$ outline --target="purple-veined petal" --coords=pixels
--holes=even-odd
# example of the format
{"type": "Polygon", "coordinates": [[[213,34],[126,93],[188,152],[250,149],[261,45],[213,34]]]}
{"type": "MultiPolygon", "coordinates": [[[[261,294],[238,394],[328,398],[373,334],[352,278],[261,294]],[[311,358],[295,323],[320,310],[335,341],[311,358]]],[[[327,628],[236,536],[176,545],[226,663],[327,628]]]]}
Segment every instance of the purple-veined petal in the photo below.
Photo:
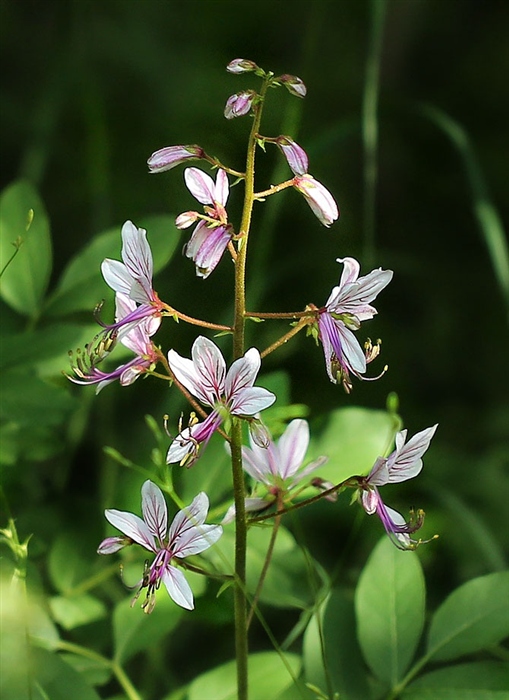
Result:
{"type": "Polygon", "coordinates": [[[387,463],[387,459],[382,457],[378,457],[375,463],[366,479],[367,482],[375,486],[382,486],[388,483],[389,477],[389,473],[387,463]]]}
{"type": "Polygon", "coordinates": [[[294,475],[298,468],[302,465],[309,443],[309,427],[307,421],[300,419],[295,419],[289,423],[278,443],[281,462],[279,472],[282,478],[286,478],[294,475]]]}
{"type": "Polygon", "coordinates": [[[336,203],[331,193],[319,182],[309,174],[296,175],[293,181],[295,187],[305,198],[310,207],[322,224],[328,227],[339,217],[339,211],[336,203]]]}
{"type": "Polygon", "coordinates": [[[185,146],[179,145],[162,148],[158,150],[151,155],[147,162],[151,173],[163,172],[171,169],[187,160],[200,159],[204,157],[205,153],[202,148],[196,145],[189,145],[185,146]]]}
{"type": "Polygon", "coordinates": [[[171,565],[167,565],[162,575],[162,580],[169,595],[176,604],[188,610],[194,610],[194,600],[192,591],[182,571],[171,565]]]}
{"type": "Polygon", "coordinates": [[[185,229],[189,227],[196,222],[198,217],[198,213],[194,211],[188,211],[184,212],[178,216],[175,221],[175,225],[179,230],[185,229]]]}
{"type": "Polygon", "coordinates": [[[247,90],[231,95],[227,100],[224,111],[224,115],[226,119],[231,119],[243,116],[249,113],[255,94],[253,90],[247,90]]]}
{"type": "Polygon", "coordinates": [[[216,180],[214,190],[214,201],[225,206],[227,202],[229,194],[229,186],[228,177],[225,171],[221,169],[219,169],[216,176],[216,180]]]}
{"type": "MultiPolygon", "coordinates": [[[[379,268],[365,276],[345,284],[341,281],[339,287],[334,288],[333,293],[336,292],[333,298],[332,293],[327,303],[327,308],[331,311],[338,313],[352,313],[361,321],[367,320],[371,318],[377,313],[375,308],[371,306],[369,302],[373,301],[380,291],[388,285],[393,276],[392,270],[383,270],[379,268]]],[[[337,260],[341,263],[341,258],[337,260]]]]}
{"type": "Polygon", "coordinates": [[[184,174],[185,183],[192,195],[201,203],[205,205],[209,205],[213,204],[215,197],[215,184],[212,178],[205,172],[197,168],[192,167],[185,169],[184,174]]]}
{"type": "Polygon", "coordinates": [[[401,431],[396,437],[396,450],[391,454],[387,460],[388,472],[388,483],[397,483],[414,477],[422,470],[422,456],[429,446],[431,440],[437,428],[437,424],[416,434],[405,445],[406,431],[401,431]]]}
{"type": "Polygon", "coordinates": [[[230,411],[232,415],[245,416],[252,416],[272,405],[276,401],[276,397],[272,392],[260,387],[249,387],[235,393],[234,397],[230,405],[230,411]]]}
{"type": "Polygon", "coordinates": [[[137,227],[130,221],[126,221],[122,228],[122,259],[128,271],[134,279],[139,283],[141,290],[137,289],[135,294],[131,291],[130,297],[140,303],[146,303],[151,301],[154,296],[152,288],[153,264],[153,260],[151,250],[146,237],[146,230],[137,227]]]}
{"type": "Polygon", "coordinates": [[[184,535],[188,530],[200,526],[204,523],[208,513],[209,505],[209,500],[206,492],[200,492],[193,500],[191,504],[178,512],[173,520],[169,530],[168,537],[171,546],[173,547],[184,535]]]}
{"type": "Polygon", "coordinates": [[[329,458],[326,456],[320,456],[305,467],[301,469],[296,473],[294,478],[292,482],[292,488],[306,477],[317,469],[326,464],[329,458]]]}
{"type": "Polygon", "coordinates": [[[308,172],[309,163],[307,155],[303,148],[296,143],[291,137],[285,136],[279,136],[276,141],[276,142],[286,159],[289,166],[295,175],[302,175],[308,172]]]}
{"type": "Polygon", "coordinates": [[[198,457],[199,450],[206,445],[214,432],[221,425],[222,419],[217,411],[213,411],[203,422],[196,423],[189,428],[184,429],[173,441],[168,451],[166,459],[166,463],[179,463],[190,467],[198,457]]]}
{"type": "Polygon", "coordinates": [[[242,447],[243,468],[254,480],[265,484],[270,487],[273,482],[273,474],[275,473],[271,467],[272,461],[270,457],[274,447],[272,440],[267,448],[261,448],[252,443],[252,448],[242,447]]]}
{"type": "Polygon", "coordinates": [[[203,336],[199,336],[194,342],[191,351],[192,360],[196,369],[199,379],[202,392],[212,399],[211,406],[214,400],[219,398],[225,391],[225,386],[226,364],[223,356],[220,350],[214,342],[203,336]]]}
{"type": "Polygon", "coordinates": [[[137,363],[125,368],[121,375],[119,379],[121,386],[129,386],[137,380],[141,374],[145,373],[148,368],[150,364],[147,360],[139,360],[137,363]]]}
{"type": "Polygon", "coordinates": [[[376,512],[377,509],[381,500],[380,494],[376,488],[367,490],[363,490],[361,498],[363,507],[367,514],[371,515],[376,512]]]}
{"type": "Polygon", "coordinates": [[[250,348],[242,358],[235,360],[228,371],[225,384],[225,393],[227,398],[231,398],[239,391],[247,387],[252,387],[261,366],[261,360],[259,352],[256,348],[250,348]]]}
{"type": "Polygon", "coordinates": [[[204,524],[188,530],[179,538],[173,550],[176,557],[181,558],[193,555],[199,554],[214,544],[222,536],[222,527],[219,525],[208,525],[204,524]]]}
{"type": "Polygon", "coordinates": [[[180,382],[186,389],[203,403],[210,406],[210,397],[202,388],[202,379],[195,366],[192,360],[180,356],[175,350],[171,349],[168,353],[168,363],[178,382],[180,382]]]}
{"type": "MultiPolygon", "coordinates": [[[[211,229],[206,228],[207,234],[193,258],[192,258],[195,263],[197,276],[206,279],[213,271],[219,262],[231,239],[233,231],[230,225],[216,227],[211,229]]],[[[188,252],[189,245],[186,250],[186,254],[189,258],[188,252]]]]}
{"type": "Polygon", "coordinates": [[[190,239],[184,249],[186,257],[194,261],[199,250],[206,240],[210,230],[205,221],[201,220],[194,229],[190,239]]]}
{"type": "Polygon", "coordinates": [[[105,516],[109,523],[119,530],[132,540],[141,545],[150,551],[157,552],[157,548],[154,541],[154,538],[147,525],[143,520],[134,514],[114,509],[109,509],[105,511],[105,516]]]}
{"type": "Polygon", "coordinates": [[[351,257],[342,258],[344,259],[339,258],[335,261],[343,264],[343,269],[340,280],[339,284],[339,288],[341,288],[348,284],[351,284],[357,281],[359,275],[360,269],[360,263],[355,259],[351,257]]]}
{"type": "Polygon", "coordinates": [[[134,282],[125,265],[119,261],[106,258],[101,265],[101,271],[106,282],[115,292],[124,294],[129,297],[134,282]]]}
{"type": "Polygon", "coordinates": [[[166,502],[162,493],[158,486],[149,480],[143,483],[141,492],[142,496],[142,511],[144,520],[152,534],[158,538],[160,545],[166,537],[167,529],[167,509],[166,502]]]}
{"type": "Polygon", "coordinates": [[[328,313],[322,313],[319,317],[318,322],[320,339],[323,344],[327,370],[329,377],[333,383],[337,383],[337,379],[334,375],[331,368],[332,354],[334,355],[342,366],[346,366],[356,373],[361,374],[366,371],[366,362],[364,354],[353,332],[347,328],[340,320],[333,319],[328,313]]]}
{"type": "Polygon", "coordinates": [[[96,553],[104,555],[115,553],[125,547],[128,543],[125,537],[112,536],[105,539],[101,542],[96,553]]]}

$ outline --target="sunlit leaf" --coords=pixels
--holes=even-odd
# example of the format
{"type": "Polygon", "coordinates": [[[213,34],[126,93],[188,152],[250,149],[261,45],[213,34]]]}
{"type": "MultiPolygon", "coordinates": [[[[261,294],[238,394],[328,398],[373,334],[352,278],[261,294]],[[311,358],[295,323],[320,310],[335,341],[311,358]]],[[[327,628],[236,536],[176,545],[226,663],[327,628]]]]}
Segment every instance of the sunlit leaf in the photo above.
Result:
{"type": "MultiPolygon", "coordinates": [[[[297,677],[300,667],[300,658],[294,654],[284,654],[284,662],[276,652],[264,652],[250,655],[249,660],[249,700],[276,700],[292,683],[292,675],[297,677]]],[[[237,696],[236,675],[236,667],[235,662],[228,662],[196,678],[189,687],[188,700],[236,700],[237,696]]]]}
{"type": "Polygon", "coordinates": [[[49,599],[49,603],[54,619],[65,629],[70,630],[82,625],[88,624],[102,618],[106,615],[106,609],[103,602],[89,595],[78,595],[69,597],[59,596],[55,596],[49,599]]]}
{"type": "MultiPolygon", "coordinates": [[[[68,264],[61,277],[56,290],[49,301],[44,313],[50,315],[61,315],[80,310],[92,311],[98,302],[105,298],[113,298],[113,293],[105,283],[100,270],[102,261],[106,258],[121,260],[121,228],[120,226],[96,236],[68,264]]],[[[154,274],[162,269],[170,260],[180,241],[180,232],[175,228],[173,217],[164,215],[147,217],[135,224],[147,229],[147,238],[151,247],[154,259],[154,274]]]]}
{"type": "Polygon", "coordinates": [[[428,642],[428,655],[435,661],[442,661],[452,659],[484,649],[499,642],[509,636],[509,571],[494,573],[471,580],[453,591],[436,612],[431,623],[428,642]]]}
{"type": "Polygon", "coordinates": [[[509,663],[488,661],[466,664],[461,664],[436,670],[421,676],[405,689],[401,696],[402,700],[458,700],[463,697],[469,700],[509,700],[509,663]]]}
{"type": "Polygon", "coordinates": [[[356,624],[353,600],[344,590],[335,589],[320,608],[319,614],[323,637],[325,660],[323,654],[317,616],[314,615],[305,633],[303,646],[306,681],[326,692],[329,687],[327,676],[328,672],[331,689],[345,700],[365,700],[370,697],[367,679],[367,671],[356,636],[356,624]]]}
{"type": "Polygon", "coordinates": [[[49,224],[45,208],[43,203],[34,187],[27,180],[13,182],[0,196],[0,270],[4,271],[0,281],[0,295],[14,309],[20,313],[34,318],[39,315],[51,272],[52,262],[52,251],[49,224]],[[27,231],[29,209],[34,211],[34,217],[27,231]],[[15,241],[19,243],[19,250],[13,258],[15,241]]]}
{"type": "Polygon", "coordinates": [[[367,562],[360,577],[355,596],[355,604],[358,628],[358,637],[366,661],[377,677],[393,686],[401,679],[413,658],[423,629],[425,608],[425,582],[418,556],[415,552],[400,551],[385,536],[376,547],[367,562]]]}

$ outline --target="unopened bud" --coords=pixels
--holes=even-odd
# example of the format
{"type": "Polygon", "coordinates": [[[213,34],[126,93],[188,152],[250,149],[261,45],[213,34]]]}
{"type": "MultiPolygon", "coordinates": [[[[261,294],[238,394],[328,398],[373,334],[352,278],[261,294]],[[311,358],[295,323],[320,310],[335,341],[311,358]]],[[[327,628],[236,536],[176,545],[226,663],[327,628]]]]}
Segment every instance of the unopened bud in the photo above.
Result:
{"type": "Polygon", "coordinates": [[[257,64],[250,60],[238,58],[231,61],[227,66],[226,70],[231,73],[235,74],[239,74],[259,70],[257,64]]]}
{"type": "Polygon", "coordinates": [[[251,90],[247,90],[235,94],[229,97],[225,106],[224,115],[226,119],[231,119],[248,114],[251,109],[253,101],[256,96],[255,92],[251,90]]]}
{"type": "Polygon", "coordinates": [[[286,159],[289,166],[295,175],[304,175],[308,170],[308,158],[306,153],[303,148],[298,145],[291,137],[285,136],[280,136],[275,140],[286,159]]]}
{"type": "Polygon", "coordinates": [[[265,449],[269,446],[271,438],[270,434],[267,428],[260,419],[255,418],[249,421],[249,429],[250,435],[253,441],[257,446],[265,449]]]}
{"type": "Polygon", "coordinates": [[[201,159],[207,156],[204,151],[200,146],[194,145],[179,145],[166,147],[155,152],[151,155],[147,162],[151,173],[163,172],[171,169],[180,164],[189,160],[201,159]]]}
{"type": "Polygon", "coordinates": [[[189,211],[181,213],[176,219],[175,222],[176,227],[181,230],[187,228],[197,221],[198,217],[198,213],[194,211],[189,211]]]}
{"type": "Polygon", "coordinates": [[[307,88],[303,82],[299,77],[286,74],[284,74],[275,79],[275,82],[279,83],[285,86],[290,93],[291,94],[301,98],[305,97],[307,92],[307,88]]]}

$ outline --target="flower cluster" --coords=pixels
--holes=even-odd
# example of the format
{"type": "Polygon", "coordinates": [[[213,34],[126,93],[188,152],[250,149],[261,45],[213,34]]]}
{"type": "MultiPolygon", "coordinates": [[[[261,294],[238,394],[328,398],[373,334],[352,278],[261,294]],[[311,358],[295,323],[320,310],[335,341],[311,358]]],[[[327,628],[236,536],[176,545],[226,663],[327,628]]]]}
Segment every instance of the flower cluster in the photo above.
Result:
{"type": "MultiPolygon", "coordinates": [[[[321,224],[329,228],[339,217],[338,205],[329,190],[309,173],[309,159],[305,150],[288,135],[268,136],[261,134],[260,121],[269,88],[285,88],[293,97],[306,97],[306,85],[296,75],[268,73],[251,60],[237,58],[227,65],[229,74],[251,74],[263,81],[260,90],[244,89],[228,97],[223,115],[229,120],[249,115],[252,122],[245,173],[232,169],[197,145],[173,145],[155,151],[148,160],[149,173],[161,173],[198,159],[215,171],[215,178],[198,167],[185,167],[183,175],[188,190],[201,206],[178,214],[175,223],[179,231],[194,227],[182,253],[194,264],[196,276],[206,281],[226,254],[233,261],[235,298],[232,325],[226,326],[191,317],[162,301],[153,287],[153,259],[146,232],[129,221],[122,226],[121,260],[104,259],[101,268],[103,277],[115,294],[115,320],[111,325],[99,320],[103,330],[72,359],[73,383],[95,385],[97,392],[115,380],[127,387],[143,374],[162,379],[181,392],[193,409],[186,426],[182,416],[167,451],[166,464],[192,467],[215,432],[221,434],[232,457],[235,503],[226,511],[223,524],[236,519],[236,552],[247,545],[240,510],[250,513],[247,524],[276,517],[275,538],[282,513],[323,498],[334,502],[345,488],[355,488],[355,497],[369,515],[377,513],[390,539],[399,549],[413,549],[424,540],[412,538],[425,519],[422,510],[406,521],[401,514],[385,505],[379,487],[413,478],[422,470],[422,458],[438,426],[421,431],[408,440],[406,429],[396,434],[394,451],[387,457],[379,457],[367,476],[355,476],[335,485],[316,474],[327,461],[327,456],[305,461],[310,439],[310,425],[301,417],[290,421],[277,441],[259,415],[275,403],[277,397],[266,388],[255,386],[263,358],[305,328],[323,348],[327,376],[350,393],[353,379],[376,379],[380,377],[366,377],[367,367],[380,353],[380,340],[374,344],[368,339],[362,347],[356,336],[362,324],[378,314],[372,303],[391,280],[394,272],[378,268],[360,277],[360,263],[352,257],[336,258],[344,267],[324,306],[308,303],[303,310],[290,313],[246,312],[246,254],[254,204],[291,187],[301,194],[321,224]],[[217,344],[200,334],[192,345],[190,359],[171,349],[166,355],[152,340],[165,316],[233,337],[234,359],[229,366],[217,344]],[[273,143],[291,170],[292,178],[255,192],[255,152],[273,143]],[[244,335],[246,320],[288,319],[294,322],[292,328],[261,353],[255,346],[245,351],[244,335]],[[235,230],[227,211],[230,193],[230,177],[234,186],[245,181],[244,208],[240,226],[235,230]],[[132,358],[109,372],[99,368],[118,342],[133,354],[132,358]],[[242,446],[242,425],[248,426],[250,446],[242,446]],[[252,490],[243,489],[246,474],[252,490]]],[[[146,588],[143,610],[151,613],[161,582],[176,604],[191,611],[194,605],[193,593],[180,567],[207,573],[185,559],[202,553],[220,539],[222,526],[205,523],[209,507],[208,495],[199,492],[190,505],[178,512],[170,526],[164,495],[151,480],[142,485],[142,517],[114,509],[105,510],[106,519],[123,534],[105,538],[98,548],[100,554],[113,554],[135,543],[154,554],[152,563],[147,562],[137,588],[135,601],[146,588]]],[[[176,491],[168,487],[168,493],[180,504],[176,491]]],[[[245,579],[234,582],[245,590],[245,579]]]]}

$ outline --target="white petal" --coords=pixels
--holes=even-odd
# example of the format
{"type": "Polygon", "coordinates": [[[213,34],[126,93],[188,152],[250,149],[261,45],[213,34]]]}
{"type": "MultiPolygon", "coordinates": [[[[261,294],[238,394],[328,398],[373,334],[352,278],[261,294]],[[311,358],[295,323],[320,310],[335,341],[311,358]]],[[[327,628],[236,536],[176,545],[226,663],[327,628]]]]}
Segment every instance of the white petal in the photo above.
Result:
{"type": "Polygon", "coordinates": [[[230,410],[233,415],[246,416],[253,416],[272,405],[276,401],[276,397],[272,392],[260,387],[250,387],[236,392],[234,400],[231,404],[230,410]]]}
{"type": "Polygon", "coordinates": [[[300,419],[295,419],[289,423],[285,431],[279,440],[278,446],[281,460],[279,468],[279,472],[283,479],[294,475],[298,468],[302,465],[309,443],[309,427],[307,421],[300,419]]]}
{"type": "Polygon", "coordinates": [[[353,332],[345,326],[342,322],[337,322],[336,325],[340,335],[343,355],[349,367],[355,372],[361,374],[366,371],[366,359],[361,347],[353,332]]]}
{"type": "Polygon", "coordinates": [[[358,277],[360,270],[360,265],[358,261],[351,257],[346,257],[342,259],[339,258],[335,261],[343,264],[343,269],[339,284],[340,289],[346,285],[346,284],[350,284],[356,281],[358,277]]]}
{"type": "Polygon", "coordinates": [[[406,431],[402,431],[396,438],[397,449],[388,457],[389,483],[395,483],[415,477],[422,470],[422,456],[429,446],[431,440],[437,428],[437,424],[416,434],[405,445],[403,442],[406,436],[406,431]]]}
{"type": "Polygon", "coordinates": [[[184,170],[184,177],[186,185],[193,196],[202,204],[213,204],[215,195],[215,184],[211,177],[206,173],[197,168],[191,167],[184,170]]]}
{"type": "Polygon", "coordinates": [[[201,390],[208,398],[209,405],[213,405],[215,401],[223,395],[225,383],[226,365],[223,355],[215,343],[204,336],[200,336],[194,341],[191,352],[192,358],[198,376],[201,390]]]}
{"type": "Polygon", "coordinates": [[[118,261],[109,259],[105,259],[101,265],[101,271],[106,282],[114,291],[129,296],[133,285],[134,281],[124,264],[118,261]]]}
{"type": "Polygon", "coordinates": [[[217,173],[215,187],[215,195],[214,199],[216,201],[224,206],[227,202],[229,191],[229,186],[227,174],[223,169],[219,169],[217,173]]]}
{"type": "Polygon", "coordinates": [[[203,524],[207,516],[209,505],[209,500],[206,493],[202,492],[195,497],[190,505],[177,513],[169,529],[169,542],[173,543],[183,536],[186,531],[199,526],[203,524]]]}
{"type": "Polygon", "coordinates": [[[221,536],[223,531],[221,525],[208,525],[204,524],[197,527],[189,528],[179,539],[174,548],[174,554],[178,557],[185,557],[198,554],[212,546],[221,536]]]}
{"type": "Polygon", "coordinates": [[[132,513],[121,511],[114,509],[109,509],[105,511],[105,518],[115,527],[135,542],[149,550],[155,552],[157,551],[153,536],[145,522],[140,518],[132,513]]]}
{"type": "Polygon", "coordinates": [[[243,357],[234,361],[230,368],[226,377],[225,388],[225,392],[227,399],[231,398],[240,390],[247,387],[252,387],[261,366],[261,360],[259,352],[256,348],[250,348],[243,357]]]}
{"type": "Polygon", "coordinates": [[[168,565],[162,575],[162,579],[168,593],[177,605],[189,610],[194,609],[194,601],[192,591],[182,571],[173,566],[168,565]]]}
{"type": "Polygon", "coordinates": [[[203,391],[201,384],[201,378],[198,373],[192,360],[180,356],[175,350],[171,349],[168,353],[168,361],[170,368],[178,381],[192,394],[205,404],[210,405],[209,401],[210,397],[203,391]]]}
{"type": "Polygon", "coordinates": [[[158,486],[149,480],[143,483],[141,494],[142,494],[142,507],[143,517],[151,533],[162,542],[166,536],[167,530],[167,506],[163,495],[158,486]]]}
{"type": "Polygon", "coordinates": [[[134,279],[138,281],[146,295],[146,299],[140,303],[151,300],[153,296],[152,288],[153,262],[151,250],[146,238],[146,230],[137,227],[130,221],[126,221],[122,228],[122,257],[127,269],[134,279]]]}

